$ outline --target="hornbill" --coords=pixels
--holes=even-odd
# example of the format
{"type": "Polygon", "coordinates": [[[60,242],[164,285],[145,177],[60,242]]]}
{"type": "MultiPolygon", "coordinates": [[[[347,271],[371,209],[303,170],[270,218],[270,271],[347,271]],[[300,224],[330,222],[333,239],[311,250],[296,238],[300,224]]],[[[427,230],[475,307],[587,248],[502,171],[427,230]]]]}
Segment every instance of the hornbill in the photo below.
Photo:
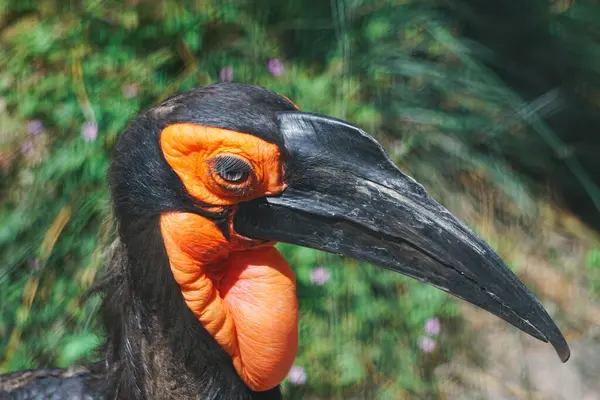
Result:
{"type": "Polygon", "coordinates": [[[108,272],[101,286],[104,294],[101,312],[106,329],[105,362],[80,369],[17,372],[0,378],[0,390],[20,398],[36,398],[32,393],[55,393],[56,398],[87,395],[91,398],[149,399],[281,399],[279,386],[292,366],[298,347],[298,311],[293,271],[273,245],[279,241],[339,254],[405,274],[479,306],[538,339],[551,343],[564,363],[571,353],[563,336],[543,307],[487,244],[429,196],[421,185],[403,173],[390,159],[380,144],[360,129],[341,120],[301,111],[289,99],[266,89],[249,85],[225,83],[196,88],[170,98],[131,121],[114,148],[108,174],[117,238],[111,247],[108,272]]]}

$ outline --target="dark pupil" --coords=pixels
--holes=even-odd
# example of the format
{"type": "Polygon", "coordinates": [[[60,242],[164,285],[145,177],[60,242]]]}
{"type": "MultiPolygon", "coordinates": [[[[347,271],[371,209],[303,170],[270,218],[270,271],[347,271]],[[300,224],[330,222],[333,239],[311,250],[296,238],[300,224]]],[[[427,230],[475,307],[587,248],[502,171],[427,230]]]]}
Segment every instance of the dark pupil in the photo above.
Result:
{"type": "Polygon", "coordinates": [[[222,156],[215,159],[213,164],[215,172],[223,179],[228,182],[235,183],[240,183],[247,180],[253,168],[244,160],[240,158],[232,156],[222,156]]]}

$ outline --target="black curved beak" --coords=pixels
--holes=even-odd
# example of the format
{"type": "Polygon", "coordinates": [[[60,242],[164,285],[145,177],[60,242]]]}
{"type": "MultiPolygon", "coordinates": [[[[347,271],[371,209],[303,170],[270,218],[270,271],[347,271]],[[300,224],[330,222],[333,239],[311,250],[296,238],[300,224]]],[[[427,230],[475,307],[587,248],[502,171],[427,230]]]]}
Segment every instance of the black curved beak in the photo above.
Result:
{"type": "Polygon", "coordinates": [[[234,228],[239,233],[252,238],[280,241],[335,253],[384,267],[427,283],[489,311],[536,338],[552,344],[563,363],[569,359],[570,350],[561,332],[539,302],[487,244],[428,195],[422,186],[397,168],[380,145],[371,137],[359,129],[336,119],[299,112],[281,113],[278,118],[286,149],[286,182],[288,186],[281,195],[256,200],[240,205],[235,217],[234,228]]]}

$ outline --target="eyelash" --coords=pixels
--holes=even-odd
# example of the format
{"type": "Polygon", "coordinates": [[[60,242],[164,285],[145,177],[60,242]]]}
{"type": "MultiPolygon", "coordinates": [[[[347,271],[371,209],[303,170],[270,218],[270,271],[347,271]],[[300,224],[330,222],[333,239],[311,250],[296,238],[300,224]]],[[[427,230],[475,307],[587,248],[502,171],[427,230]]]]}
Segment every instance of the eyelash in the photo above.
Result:
{"type": "Polygon", "coordinates": [[[217,182],[218,183],[226,188],[237,192],[245,189],[253,176],[253,168],[247,161],[240,157],[231,155],[222,155],[214,158],[211,162],[211,169],[214,177],[217,182]]]}

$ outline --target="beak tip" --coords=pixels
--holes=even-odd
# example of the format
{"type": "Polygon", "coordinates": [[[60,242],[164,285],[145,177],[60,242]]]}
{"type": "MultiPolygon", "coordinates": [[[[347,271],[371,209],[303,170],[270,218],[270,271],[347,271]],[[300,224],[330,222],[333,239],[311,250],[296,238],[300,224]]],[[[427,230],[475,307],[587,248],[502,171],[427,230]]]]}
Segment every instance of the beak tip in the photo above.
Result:
{"type": "Polygon", "coordinates": [[[565,338],[560,330],[550,318],[550,325],[546,325],[546,329],[535,329],[538,335],[531,335],[536,337],[544,342],[551,344],[560,359],[562,363],[566,363],[570,358],[571,355],[570,348],[565,338]]]}
{"type": "Polygon", "coordinates": [[[552,334],[547,337],[547,339],[554,348],[562,363],[566,363],[570,359],[571,355],[570,348],[565,338],[556,325],[555,324],[552,334]]]}
{"type": "Polygon", "coordinates": [[[571,355],[570,349],[567,343],[563,337],[562,337],[557,341],[553,341],[552,344],[554,347],[562,363],[565,363],[570,359],[571,355]]]}
{"type": "Polygon", "coordinates": [[[557,333],[550,336],[546,336],[543,341],[551,344],[555,350],[560,359],[562,363],[566,363],[570,358],[571,354],[570,348],[566,340],[559,330],[557,333]]]}

